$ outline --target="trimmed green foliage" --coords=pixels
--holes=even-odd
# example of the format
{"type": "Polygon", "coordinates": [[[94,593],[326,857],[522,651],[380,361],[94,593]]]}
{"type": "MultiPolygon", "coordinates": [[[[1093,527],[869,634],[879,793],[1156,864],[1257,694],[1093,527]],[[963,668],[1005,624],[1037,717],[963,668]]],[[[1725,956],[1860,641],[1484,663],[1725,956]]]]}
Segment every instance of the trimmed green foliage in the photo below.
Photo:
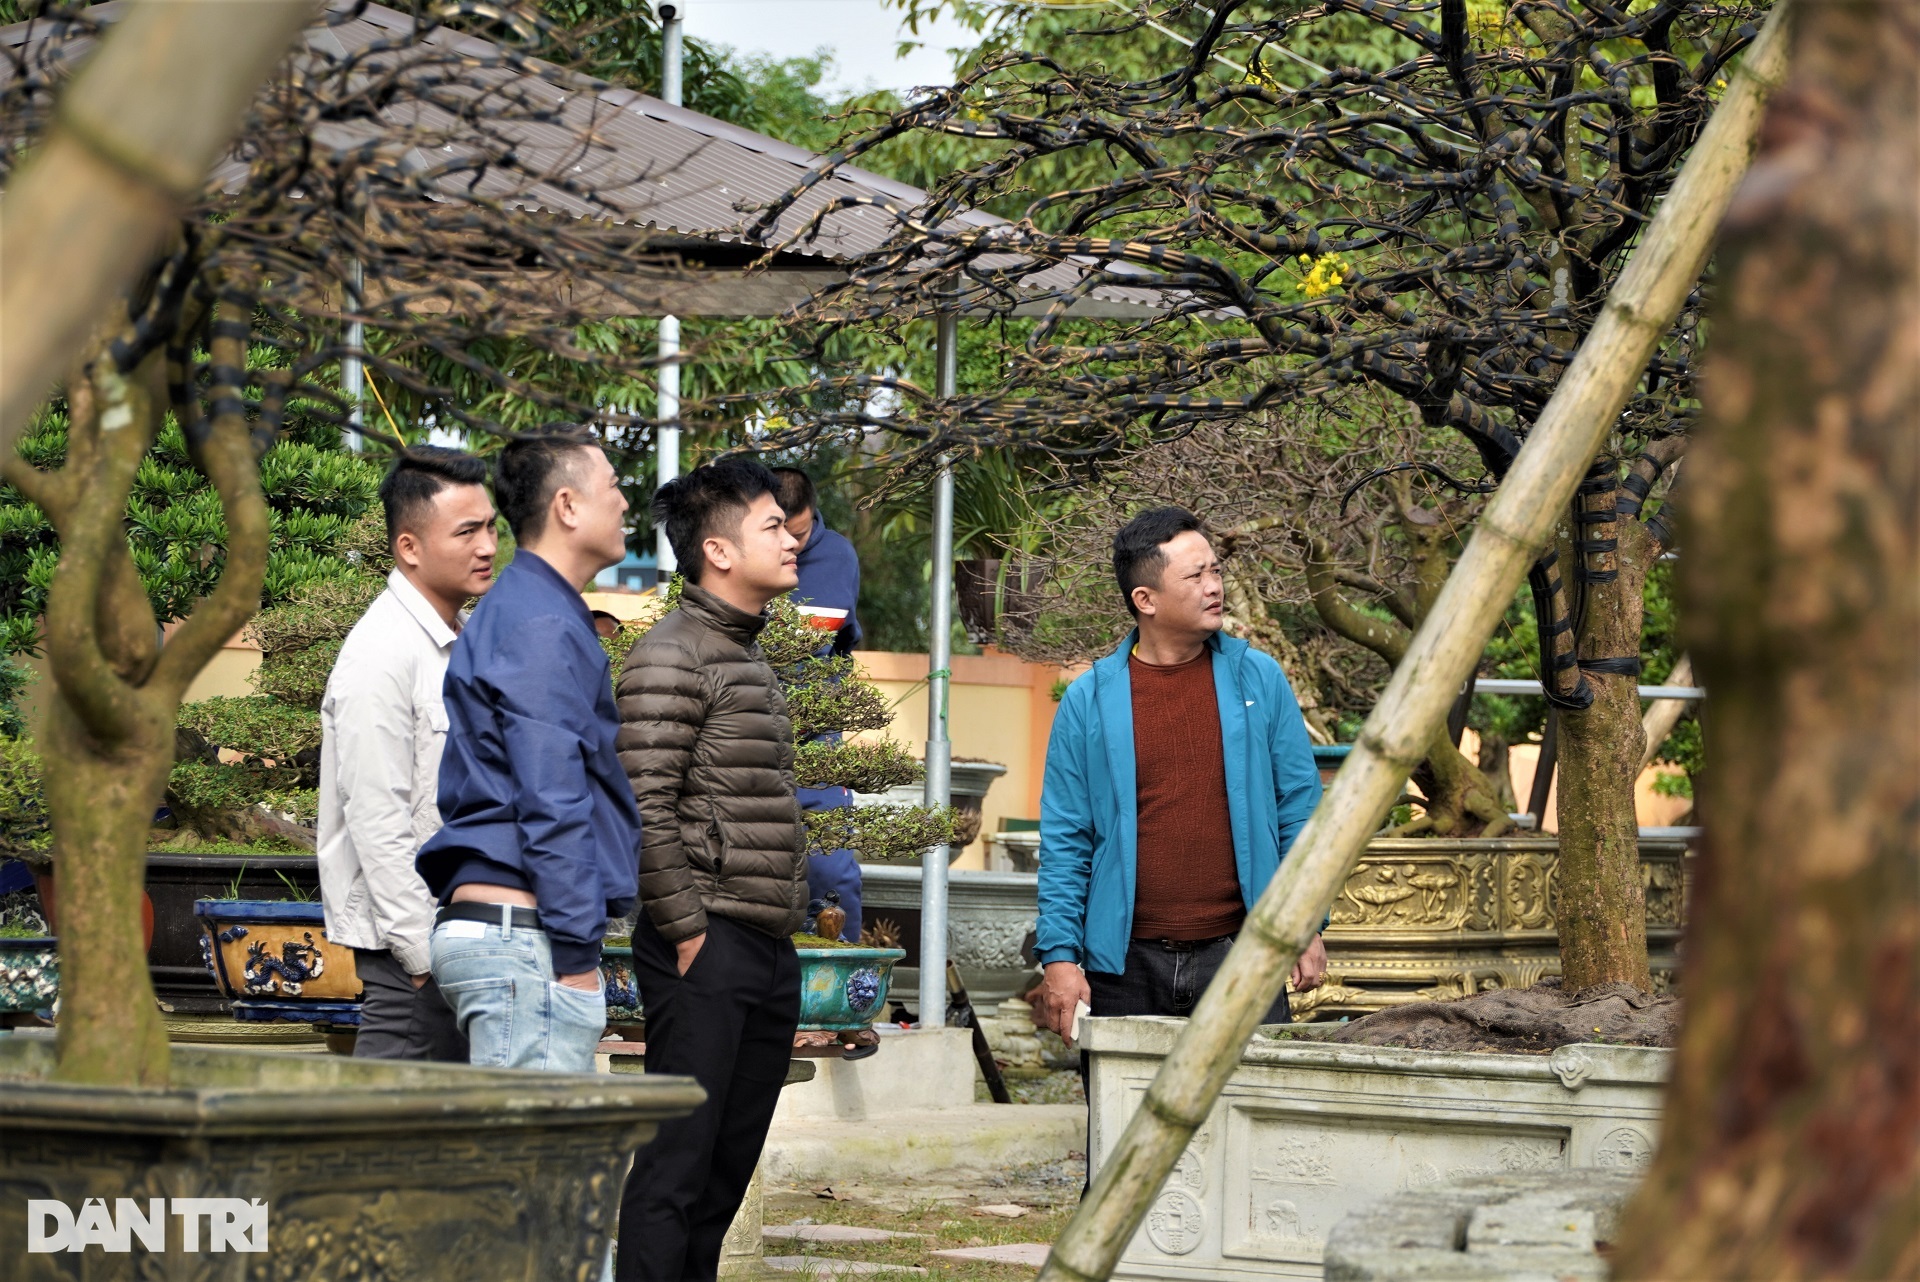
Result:
{"type": "Polygon", "coordinates": [[[887,699],[878,688],[858,678],[856,664],[851,658],[813,661],[782,673],[796,743],[824,733],[880,730],[891,724],[893,714],[887,699]]]}
{"type": "Polygon", "coordinates": [[[0,855],[27,855],[43,850],[47,842],[48,822],[41,785],[41,762],[30,741],[23,738],[0,736],[0,855]]]}
{"type": "Polygon", "coordinates": [[[242,697],[215,697],[182,706],[178,721],[180,728],[198,733],[210,745],[254,757],[288,763],[320,746],[321,734],[318,721],[309,711],[260,696],[242,697]]]}
{"type": "Polygon", "coordinates": [[[864,863],[917,863],[929,848],[952,843],[959,815],[953,808],[899,807],[881,805],[808,812],[804,815],[809,850],[816,854],[844,848],[854,850],[864,863]]]}
{"type": "Polygon", "coordinates": [[[921,782],[926,774],[923,765],[896,740],[885,739],[869,742],[836,743],[814,742],[800,743],[796,749],[795,768],[796,781],[803,787],[842,786],[863,793],[879,793],[893,787],[921,782]]]}
{"type": "MultiPolygon", "coordinates": [[[[377,490],[383,467],[380,461],[343,451],[331,433],[319,444],[296,437],[276,443],[261,459],[261,483],[269,505],[271,540],[263,601],[268,607],[287,600],[308,584],[358,573],[346,556],[357,549],[363,517],[379,523],[377,490]]],[[[225,560],[226,526],[217,495],[190,460],[178,426],[169,420],[136,474],[126,512],[129,549],[160,623],[184,617],[218,579],[225,560]]],[[[0,646],[9,654],[37,648],[36,626],[58,558],[58,540],[42,513],[11,487],[0,485],[0,646]]],[[[22,442],[21,453],[38,468],[56,467],[65,457],[67,418],[57,405],[36,418],[22,442]]]]}

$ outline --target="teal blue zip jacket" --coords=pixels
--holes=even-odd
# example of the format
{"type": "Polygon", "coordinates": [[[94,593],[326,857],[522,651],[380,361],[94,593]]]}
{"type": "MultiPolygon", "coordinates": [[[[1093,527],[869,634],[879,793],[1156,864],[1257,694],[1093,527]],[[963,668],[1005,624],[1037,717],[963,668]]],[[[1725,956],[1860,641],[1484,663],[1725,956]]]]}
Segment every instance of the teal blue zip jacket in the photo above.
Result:
{"type": "MultiPolygon", "coordinates": [[[[1121,974],[1131,933],[1136,887],[1137,799],[1129,656],[1138,636],[1136,632],[1067,688],[1050,733],[1042,791],[1036,952],[1041,962],[1074,961],[1089,970],[1121,974]]],[[[1227,792],[1236,865],[1243,898],[1250,910],[1321,797],[1321,784],[1297,701],[1277,661],[1241,640],[1216,634],[1208,642],[1221,723],[1227,792]]]]}

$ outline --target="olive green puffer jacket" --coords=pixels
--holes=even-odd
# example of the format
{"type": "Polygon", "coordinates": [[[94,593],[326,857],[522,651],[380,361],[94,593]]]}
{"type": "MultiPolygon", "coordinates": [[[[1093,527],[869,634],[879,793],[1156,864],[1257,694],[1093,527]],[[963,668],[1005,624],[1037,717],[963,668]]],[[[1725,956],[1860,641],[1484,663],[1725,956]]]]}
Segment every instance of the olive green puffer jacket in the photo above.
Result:
{"type": "Polygon", "coordinates": [[[626,657],[616,689],[622,724],[615,744],[641,811],[640,899],[652,923],[670,943],[705,932],[709,913],[725,917],[779,937],[802,927],[807,890],[804,833],[795,796],[792,732],[785,697],[756,640],[765,623],[763,616],[748,614],[689,583],[678,606],[651,628],[626,657]]]}

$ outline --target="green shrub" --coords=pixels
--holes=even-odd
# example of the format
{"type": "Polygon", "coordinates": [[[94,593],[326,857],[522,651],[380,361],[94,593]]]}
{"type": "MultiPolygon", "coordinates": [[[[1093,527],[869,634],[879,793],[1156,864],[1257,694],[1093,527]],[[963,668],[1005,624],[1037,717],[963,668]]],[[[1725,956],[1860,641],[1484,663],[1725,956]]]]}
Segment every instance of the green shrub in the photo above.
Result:
{"type": "Polygon", "coordinates": [[[880,863],[918,862],[929,848],[954,841],[959,812],[951,808],[876,805],[808,812],[804,815],[809,853],[822,854],[839,849],[853,849],[862,861],[880,863]]]}
{"type": "Polygon", "coordinates": [[[901,744],[889,738],[872,742],[844,743],[807,742],[799,744],[796,751],[795,770],[796,781],[803,787],[843,786],[862,793],[880,793],[897,786],[921,782],[925,775],[924,766],[901,744]]]}
{"type": "Polygon", "coordinates": [[[0,736],[0,855],[34,857],[44,851],[48,836],[48,824],[41,784],[41,762],[28,739],[10,736],[0,736]]]}
{"type": "Polygon", "coordinates": [[[227,750],[270,761],[281,768],[296,768],[297,759],[319,748],[321,741],[321,726],[310,710],[259,695],[243,697],[214,697],[181,706],[177,724],[200,735],[211,748],[227,750]]]}

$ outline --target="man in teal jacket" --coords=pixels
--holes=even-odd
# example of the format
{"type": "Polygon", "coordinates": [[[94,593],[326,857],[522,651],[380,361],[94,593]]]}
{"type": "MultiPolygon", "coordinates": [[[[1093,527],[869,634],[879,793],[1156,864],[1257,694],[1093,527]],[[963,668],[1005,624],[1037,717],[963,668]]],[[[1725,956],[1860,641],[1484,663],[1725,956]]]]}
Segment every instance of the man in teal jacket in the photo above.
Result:
{"type": "MultiPolygon", "coordinates": [[[[1119,648],[1069,685],[1052,728],[1043,782],[1036,952],[1045,969],[1040,1022],[1070,1038],[1077,1004],[1087,1002],[1093,1015],[1187,1015],[1216,972],[1238,930],[1320,798],[1321,786],[1298,704],[1277,661],[1221,633],[1224,591],[1219,564],[1198,517],[1178,507],[1143,512],[1118,533],[1114,543],[1115,577],[1138,626],[1119,648]]],[[[1325,974],[1325,947],[1317,935],[1292,973],[1296,991],[1316,987],[1325,974]]],[[[1284,992],[1268,1016],[1269,1023],[1288,1019],[1284,992]]]]}

